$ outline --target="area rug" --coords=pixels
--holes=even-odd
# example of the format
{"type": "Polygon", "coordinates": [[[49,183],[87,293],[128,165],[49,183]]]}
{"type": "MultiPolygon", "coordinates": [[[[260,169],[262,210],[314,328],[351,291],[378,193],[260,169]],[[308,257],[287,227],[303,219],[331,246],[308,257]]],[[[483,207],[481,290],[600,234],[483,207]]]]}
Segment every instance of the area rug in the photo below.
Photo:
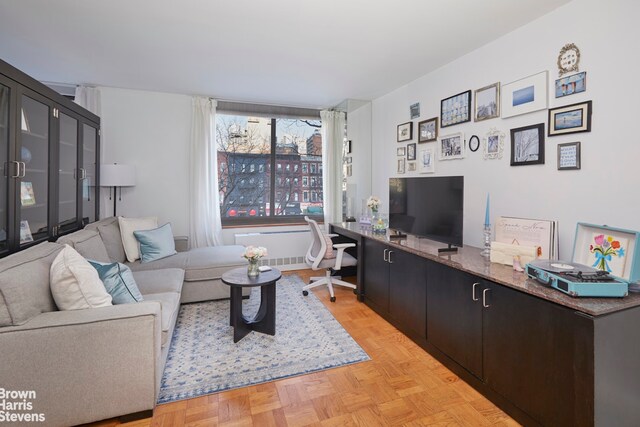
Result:
{"type": "MultiPolygon", "coordinates": [[[[313,372],[344,365],[369,360],[367,355],[311,291],[307,297],[302,295],[303,281],[297,276],[283,276],[276,286],[276,336],[270,336],[253,331],[237,343],[233,344],[233,330],[229,323],[229,301],[220,301],[186,304],[181,307],[168,356],[157,403],[164,403],[313,372]]],[[[252,288],[251,298],[243,301],[243,313],[247,316],[257,312],[260,296],[260,288],[252,288]]]]}

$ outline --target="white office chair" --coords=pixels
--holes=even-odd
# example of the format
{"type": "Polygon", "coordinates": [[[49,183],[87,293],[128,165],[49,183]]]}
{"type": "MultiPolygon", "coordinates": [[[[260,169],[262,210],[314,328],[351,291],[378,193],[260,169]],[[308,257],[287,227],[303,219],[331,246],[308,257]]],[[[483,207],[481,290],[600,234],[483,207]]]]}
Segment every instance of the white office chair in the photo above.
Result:
{"type": "Polygon", "coordinates": [[[332,244],[333,248],[337,250],[335,254],[335,258],[325,258],[327,250],[327,239],[323,236],[334,237],[338,236],[334,234],[324,234],[315,220],[313,220],[305,216],[305,219],[310,226],[312,238],[312,242],[306,254],[306,263],[314,270],[326,269],[326,275],[323,277],[311,277],[311,283],[303,288],[303,295],[307,297],[309,289],[322,285],[327,285],[330,293],[330,301],[335,302],[336,298],[334,294],[333,286],[336,285],[347,287],[355,290],[356,286],[350,283],[343,281],[340,276],[332,276],[332,272],[340,270],[343,267],[356,265],[357,261],[354,257],[344,252],[346,248],[356,247],[356,243],[350,243],[332,244]]]}

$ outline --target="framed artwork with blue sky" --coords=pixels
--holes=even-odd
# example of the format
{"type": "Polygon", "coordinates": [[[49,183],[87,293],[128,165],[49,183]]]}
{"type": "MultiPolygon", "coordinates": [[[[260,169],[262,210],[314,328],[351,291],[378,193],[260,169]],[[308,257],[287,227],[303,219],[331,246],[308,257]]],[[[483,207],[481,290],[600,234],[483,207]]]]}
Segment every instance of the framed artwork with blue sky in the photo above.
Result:
{"type": "Polygon", "coordinates": [[[502,116],[503,118],[515,116],[545,109],[548,107],[548,71],[543,72],[503,85],[501,89],[501,98],[502,116]]]}

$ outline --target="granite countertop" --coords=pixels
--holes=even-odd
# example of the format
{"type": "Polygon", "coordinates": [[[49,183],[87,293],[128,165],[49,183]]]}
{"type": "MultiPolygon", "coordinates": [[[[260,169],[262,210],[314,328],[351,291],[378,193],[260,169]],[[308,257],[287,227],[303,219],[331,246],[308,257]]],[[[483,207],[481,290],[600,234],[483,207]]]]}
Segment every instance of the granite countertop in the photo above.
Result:
{"type": "Polygon", "coordinates": [[[390,239],[388,234],[373,233],[370,226],[360,225],[358,222],[332,224],[333,228],[342,229],[369,238],[380,241],[388,245],[405,251],[452,267],[500,284],[581,312],[593,316],[598,316],[640,306],[640,293],[631,293],[625,298],[574,298],[550,287],[528,278],[525,273],[513,271],[512,267],[500,264],[492,263],[486,258],[480,255],[481,249],[465,245],[454,254],[438,254],[438,249],[447,245],[411,235],[404,239],[390,239]]]}

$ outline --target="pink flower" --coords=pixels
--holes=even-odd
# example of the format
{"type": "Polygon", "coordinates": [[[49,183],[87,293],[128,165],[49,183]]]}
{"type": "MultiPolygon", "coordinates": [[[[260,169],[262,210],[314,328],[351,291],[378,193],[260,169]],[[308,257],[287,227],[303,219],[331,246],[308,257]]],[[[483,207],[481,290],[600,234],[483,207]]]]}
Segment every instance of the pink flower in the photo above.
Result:
{"type": "Polygon", "coordinates": [[[595,236],[595,238],[594,239],[596,244],[601,246],[604,242],[604,235],[600,234],[602,235],[595,236]]]}

